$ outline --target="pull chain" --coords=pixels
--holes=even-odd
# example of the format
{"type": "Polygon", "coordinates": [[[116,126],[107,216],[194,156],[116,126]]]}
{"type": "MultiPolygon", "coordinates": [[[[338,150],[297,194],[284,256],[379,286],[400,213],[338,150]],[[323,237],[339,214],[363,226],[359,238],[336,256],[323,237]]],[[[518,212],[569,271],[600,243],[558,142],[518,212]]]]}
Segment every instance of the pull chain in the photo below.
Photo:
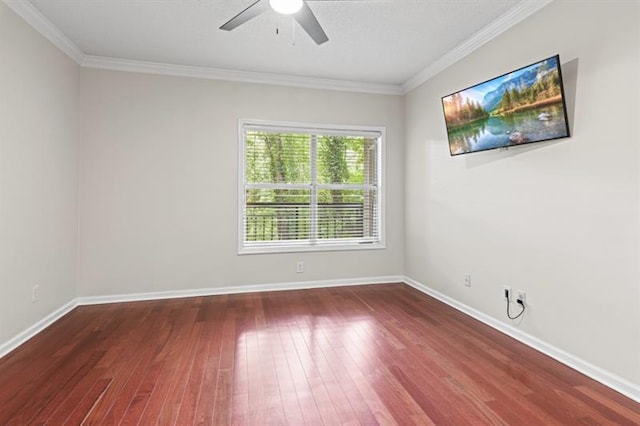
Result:
{"type": "Polygon", "coordinates": [[[292,25],[292,46],[294,46],[296,45],[296,41],[295,37],[296,33],[295,31],[296,27],[295,25],[295,21],[292,17],[291,19],[292,25]]]}

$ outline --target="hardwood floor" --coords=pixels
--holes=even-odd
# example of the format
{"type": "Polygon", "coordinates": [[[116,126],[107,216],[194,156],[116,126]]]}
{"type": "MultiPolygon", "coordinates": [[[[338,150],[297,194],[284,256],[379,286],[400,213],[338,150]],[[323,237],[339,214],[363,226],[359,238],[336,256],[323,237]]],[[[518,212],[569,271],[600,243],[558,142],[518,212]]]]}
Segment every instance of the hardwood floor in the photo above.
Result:
{"type": "Polygon", "coordinates": [[[47,424],[188,424],[314,425],[437,424],[468,425],[499,424],[529,425],[574,424],[640,424],[639,404],[484,325],[403,284],[382,285],[234,295],[79,307],[0,361],[0,425],[47,424]]]}

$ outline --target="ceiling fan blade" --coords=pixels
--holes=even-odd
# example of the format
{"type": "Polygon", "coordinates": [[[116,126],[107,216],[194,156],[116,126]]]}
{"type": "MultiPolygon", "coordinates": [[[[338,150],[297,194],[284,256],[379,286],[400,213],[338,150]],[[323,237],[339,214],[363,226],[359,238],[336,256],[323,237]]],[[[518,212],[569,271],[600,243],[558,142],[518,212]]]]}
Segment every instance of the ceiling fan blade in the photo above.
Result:
{"type": "Polygon", "coordinates": [[[326,34],[319,23],[306,1],[305,1],[301,9],[294,16],[295,19],[309,35],[318,45],[325,43],[329,40],[326,34]]]}
{"type": "Polygon", "coordinates": [[[230,31],[245,23],[251,19],[257,16],[270,9],[268,0],[257,0],[241,12],[222,25],[219,29],[223,30],[230,31]]]}

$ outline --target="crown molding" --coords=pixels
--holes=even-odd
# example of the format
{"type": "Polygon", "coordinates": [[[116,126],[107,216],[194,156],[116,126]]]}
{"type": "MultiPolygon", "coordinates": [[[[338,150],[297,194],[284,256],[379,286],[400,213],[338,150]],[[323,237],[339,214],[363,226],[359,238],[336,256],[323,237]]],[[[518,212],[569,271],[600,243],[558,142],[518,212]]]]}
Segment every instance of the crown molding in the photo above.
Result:
{"type": "Polygon", "coordinates": [[[204,67],[169,64],[86,55],[80,50],[78,46],[44,16],[29,2],[23,0],[1,0],[12,10],[57,47],[83,67],[152,74],[252,83],[326,90],[331,90],[390,95],[403,95],[414,89],[496,37],[555,0],[525,0],[514,7],[451,51],[446,54],[400,85],[393,84],[371,83],[253,72],[204,67]]]}
{"type": "Polygon", "coordinates": [[[345,91],[389,95],[403,95],[402,85],[367,83],[343,80],[336,80],[284,75],[252,72],[203,67],[179,65],[113,58],[89,55],[85,55],[81,67],[151,74],[231,81],[248,83],[265,84],[316,89],[345,91]]]}
{"type": "Polygon", "coordinates": [[[86,55],[78,48],[78,46],[36,9],[30,2],[22,0],[2,0],[5,4],[43,36],[83,67],[143,73],[241,82],[318,89],[392,95],[403,95],[402,85],[356,82],[358,81],[337,80],[263,73],[169,64],[86,55]]]}
{"type": "Polygon", "coordinates": [[[407,93],[424,83],[485,44],[531,15],[553,2],[553,0],[525,0],[509,10],[461,44],[422,70],[402,84],[403,94],[407,93]]]}
{"type": "Polygon", "coordinates": [[[3,0],[8,7],[53,44],[61,50],[77,63],[81,64],[84,58],[84,54],[73,41],[72,41],[43,15],[28,1],[8,0],[3,0]]]}

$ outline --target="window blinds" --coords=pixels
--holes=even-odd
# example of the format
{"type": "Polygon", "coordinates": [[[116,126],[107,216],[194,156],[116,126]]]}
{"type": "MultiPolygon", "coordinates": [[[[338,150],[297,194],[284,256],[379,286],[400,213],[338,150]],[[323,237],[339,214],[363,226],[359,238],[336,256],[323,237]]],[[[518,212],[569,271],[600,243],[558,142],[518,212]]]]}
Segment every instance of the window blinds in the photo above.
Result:
{"type": "Polygon", "coordinates": [[[380,151],[381,135],[379,131],[354,131],[318,129],[306,129],[266,126],[243,126],[243,138],[242,242],[243,247],[253,247],[297,245],[365,244],[380,242],[380,151]]]}

